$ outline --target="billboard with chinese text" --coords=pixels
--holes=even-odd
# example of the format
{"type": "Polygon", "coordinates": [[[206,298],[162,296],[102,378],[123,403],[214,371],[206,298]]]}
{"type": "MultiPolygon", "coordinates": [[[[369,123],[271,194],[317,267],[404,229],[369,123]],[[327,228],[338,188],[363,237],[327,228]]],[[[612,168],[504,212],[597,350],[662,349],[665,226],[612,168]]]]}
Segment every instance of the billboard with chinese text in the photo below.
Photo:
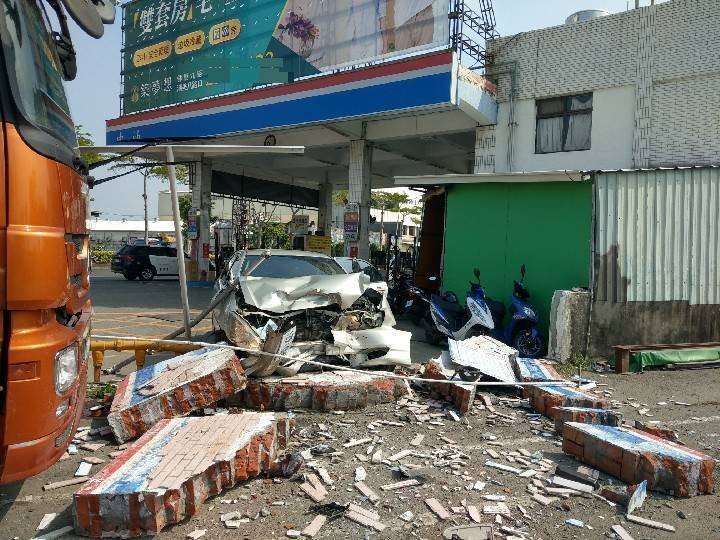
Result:
{"type": "Polygon", "coordinates": [[[397,55],[446,45],[449,41],[448,0],[135,0],[124,7],[124,32],[123,113],[126,114],[275,83],[287,83],[299,78],[397,55]]]}

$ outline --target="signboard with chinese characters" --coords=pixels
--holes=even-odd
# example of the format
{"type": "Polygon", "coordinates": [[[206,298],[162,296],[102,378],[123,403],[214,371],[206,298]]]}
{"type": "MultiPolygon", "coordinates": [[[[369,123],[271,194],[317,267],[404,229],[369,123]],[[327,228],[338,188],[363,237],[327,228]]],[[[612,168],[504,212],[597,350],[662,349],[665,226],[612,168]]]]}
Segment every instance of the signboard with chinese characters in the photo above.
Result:
{"type": "Polygon", "coordinates": [[[310,235],[306,236],[305,243],[305,250],[311,252],[322,253],[326,255],[331,255],[332,249],[332,240],[330,236],[322,236],[310,235]]]}
{"type": "Polygon", "coordinates": [[[287,83],[302,77],[409,52],[448,44],[448,0],[440,0],[134,0],[124,7],[124,33],[123,110],[125,114],[275,83],[287,83]]]}
{"type": "Polygon", "coordinates": [[[356,203],[349,203],[345,206],[344,217],[344,239],[347,241],[357,241],[359,237],[359,205],[356,203]]]}

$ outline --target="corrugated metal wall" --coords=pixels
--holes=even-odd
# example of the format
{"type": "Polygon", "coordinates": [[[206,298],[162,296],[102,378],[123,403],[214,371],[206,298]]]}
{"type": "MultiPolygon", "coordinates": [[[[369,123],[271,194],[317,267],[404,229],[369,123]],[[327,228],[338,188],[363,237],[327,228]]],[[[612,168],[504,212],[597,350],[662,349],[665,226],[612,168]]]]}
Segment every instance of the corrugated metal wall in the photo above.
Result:
{"type": "Polygon", "coordinates": [[[720,256],[720,168],[605,172],[598,173],[595,180],[596,210],[595,245],[596,301],[612,302],[688,301],[692,304],[720,304],[720,274],[717,267],[720,256]]]}

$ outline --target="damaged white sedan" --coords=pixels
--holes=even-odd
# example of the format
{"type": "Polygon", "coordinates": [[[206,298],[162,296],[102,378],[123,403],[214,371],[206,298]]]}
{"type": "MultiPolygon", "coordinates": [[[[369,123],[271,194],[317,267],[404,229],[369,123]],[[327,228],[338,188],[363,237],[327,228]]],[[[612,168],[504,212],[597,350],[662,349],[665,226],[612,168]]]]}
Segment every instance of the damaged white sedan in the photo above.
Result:
{"type": "Polygon", "coordinates": [[[222,299],[213,312],[214,319],[229,341],[240,347],[283,356],[250,355],[242,361],[247,373],[256,376],[267,376],[273,374],[292,375],[308,368],[303,359],[337,364],[338,360],[354,367],[410,365],[410,333],[397,330],[387,299],[387,284],[383,282],[372,283],[365,273],[347,274],[335,260],[322,254],[299,251],[239,251],[230,259],[227,269],[216,283],[215,301],[222,299]]]}

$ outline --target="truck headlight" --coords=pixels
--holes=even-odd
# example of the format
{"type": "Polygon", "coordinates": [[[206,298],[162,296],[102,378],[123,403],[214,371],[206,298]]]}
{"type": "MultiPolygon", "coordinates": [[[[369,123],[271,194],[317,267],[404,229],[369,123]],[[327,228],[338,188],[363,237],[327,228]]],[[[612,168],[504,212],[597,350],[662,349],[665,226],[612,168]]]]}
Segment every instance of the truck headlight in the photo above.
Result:
{"type": "Polygon", "coordinates": [[[77,376],[78,370],[78,348],[76,342],[59,351],[55,356],[55,390],[58,395],[62,395],[71,387],[77,376]]]}

